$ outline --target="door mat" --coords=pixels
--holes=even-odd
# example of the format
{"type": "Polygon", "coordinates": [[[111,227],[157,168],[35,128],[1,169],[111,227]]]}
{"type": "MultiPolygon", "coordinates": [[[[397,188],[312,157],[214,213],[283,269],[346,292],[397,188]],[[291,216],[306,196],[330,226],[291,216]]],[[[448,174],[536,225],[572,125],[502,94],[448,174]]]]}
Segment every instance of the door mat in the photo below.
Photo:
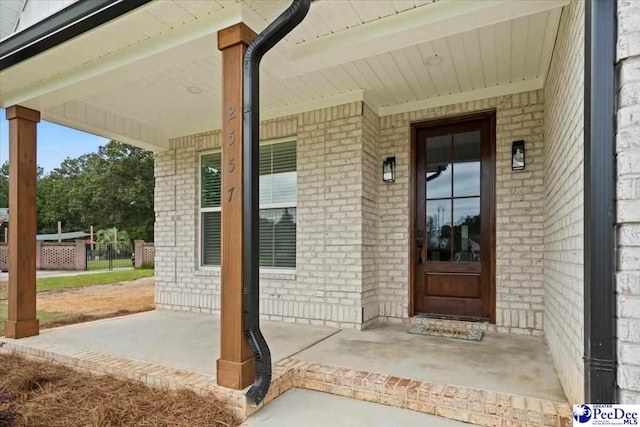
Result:
{"type": "Polygon", "coordinates": [[[473,329],[469,330],[465,329],[434,327],[430,327],[423,325],[416,325],[408,330],[408,333],[422,335],[469,340],[474,341],[481,341],[483,336],[483,331],[473,329]]]}

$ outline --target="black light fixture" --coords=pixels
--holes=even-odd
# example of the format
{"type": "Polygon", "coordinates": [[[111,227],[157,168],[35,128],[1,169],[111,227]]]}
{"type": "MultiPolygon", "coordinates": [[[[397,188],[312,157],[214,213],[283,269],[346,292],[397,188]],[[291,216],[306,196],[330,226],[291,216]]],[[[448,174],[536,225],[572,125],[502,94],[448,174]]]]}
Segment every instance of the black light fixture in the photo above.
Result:
{"type": "Polygon", "coordinates": [[[391,157],[387,157],[383,162],[383,182],[387,183],[391,183],[395,182],[395,167],[396,163],[395,160],[395,156],[391,157]]]}
{"type": "Polygon", "coordinates": [[[517,171],[525,169],[525,143],[524,140],[512,141],[512,170],[517,171]]]}

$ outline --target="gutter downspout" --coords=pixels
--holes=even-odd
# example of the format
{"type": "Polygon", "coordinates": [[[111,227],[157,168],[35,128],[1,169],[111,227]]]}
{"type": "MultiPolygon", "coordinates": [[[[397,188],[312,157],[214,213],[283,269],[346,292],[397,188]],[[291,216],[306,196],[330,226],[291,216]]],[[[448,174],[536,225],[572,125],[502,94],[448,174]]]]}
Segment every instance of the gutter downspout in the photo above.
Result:
{"type": "Polygon", "coordinates": [[[617,402],[616,293],[616,253],[615,238],[616,216],[616,167],[615,163],[616,93],[616,0],[587,0],[585,10],[584,139],[584,232],[585,240],[584,267],[584,357],[585,403],[613,404],[617,402]]]}
{"type": "Polygon", "coordinates": [[[255,358],[256,373],[254,382],[246,394],[249,404],[258,405],[264,398],[268,392],[271,380],[271,357],[269,348],[260,330],[259,320],[259,79],[260,75],[259,68],[262,57],[304,19],[310,7],[311,0],[293,0],[292,4],[274,21],[254,39],[247,49],[244,59],[243,100],[244,107],[243,140],[243,185],[244,189],[243,202],[243,228],[242,237],[244,242],[243,249],[243,317],[244,331],[255,358]]]}

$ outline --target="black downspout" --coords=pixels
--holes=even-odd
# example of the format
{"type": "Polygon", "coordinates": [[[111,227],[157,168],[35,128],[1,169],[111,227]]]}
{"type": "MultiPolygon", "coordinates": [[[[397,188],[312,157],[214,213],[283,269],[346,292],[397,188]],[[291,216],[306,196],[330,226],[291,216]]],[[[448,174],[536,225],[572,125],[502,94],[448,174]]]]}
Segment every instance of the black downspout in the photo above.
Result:
{"type": "Polygon", "coordinates": [[[311,0],[294,0],[291,6],[254,39],[247,49],[244,60],[243,98],[244,104],[243,145],[243,185],[244,189],[243,204],[243,299],[244,308],[243,317],[245,335],[254,354],[256,371],[255,380],[246,395],[249,404],[258,405],[267,394],[271,380],[271,357],[269,348],[260,330],[259,320],[259,77],[259,68],[262,57],[304,19],[310,7],[311,0]]]}
{"type": "Polygon", "coordinates": [[[615,154],[615,102],[616,0],[587,0],[585,12],[585,53],[584,108],[585,130],[584,145],[584,228],[585,240],[584,263],[585,288],[584,301],[584,350],[585,396],[586,403],[612,404],[617,402],[616,367],[616,291],[615,269],[616,181],[615,154]]]}

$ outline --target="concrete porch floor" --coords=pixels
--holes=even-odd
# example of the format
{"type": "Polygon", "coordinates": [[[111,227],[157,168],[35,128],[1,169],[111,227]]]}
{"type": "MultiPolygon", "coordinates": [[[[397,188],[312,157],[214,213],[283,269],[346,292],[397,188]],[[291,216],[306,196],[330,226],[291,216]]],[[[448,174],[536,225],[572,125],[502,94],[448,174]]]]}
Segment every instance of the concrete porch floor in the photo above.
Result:
{"type": "MultiPolygon", "coordinates": [[[[534,425],[562,425],[558,420],[571,414],[555,371],[542,339],[510,335],[486,334],[482,342],[476,342],[408,334],[406,326],[378,325],[364,331],[344,330],[297,324],[264,321],[260,324],[271,349],[274,366],[273,395],[267,402],[293,387],[322,391],[483,425],[492,425],[505,419],[530,421],[534,425]]],[[[256,409],[245,408],[244,394],[215,386],[215,367],[219,352],[219,316],[182,312],[155,311],[46,330],[38,336],[14,340],[0,338],[1,351],[18,351],[34,357],[57,360],[65,364],[141,380],[150,385],[191,388],[195,390],[212,390],[231,399],[241,417],[251,415],[256,409]]]]}
{"type": "Polygon", "coordinates": [[[392,325],[376,325],[364,331],[344,330],[296,355],[296,360],[356,368],[367,371],[382,372],[396,376],[444,384],[452,384],[556,401],[567,401],[551,359],[541,338],[503,334],[485,333],[481,342],[417,335],[407,333],[408,326],[392,325]]]}
{"type": "MultiPolygon", "coordinates": [[[[20,344],[55,344],[85,349],[100,353],[172,367],[214,376],[216,372],[216,361],[219,357],[220,325],[219,316],[198,313],[163,311],[154,311],[138,314],[73,325],[41,331],[40,335],[19,340],[20,344]]],[[[306,348],[337,332],[336,329],[276,322],[261,322],[261,328],[270,347],[273,364],[306,348]]]]}

